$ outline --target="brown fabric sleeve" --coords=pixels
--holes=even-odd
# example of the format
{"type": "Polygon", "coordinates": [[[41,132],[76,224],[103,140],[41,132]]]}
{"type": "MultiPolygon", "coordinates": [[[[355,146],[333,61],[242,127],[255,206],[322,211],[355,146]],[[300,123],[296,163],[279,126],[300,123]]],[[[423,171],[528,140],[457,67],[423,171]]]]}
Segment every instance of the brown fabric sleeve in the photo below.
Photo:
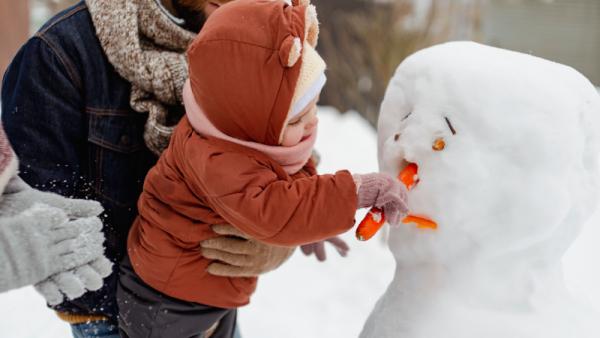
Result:
{"type": "Polygon", "coordinates": [[[279,178],[270,168],[243,154],[229,153],[218,153],[212,155],[196,168],[194,181],[205,194],[211,206],[228,222],[256,239],[272,244],[291,246],[319,241],[345,232],[353,226],[357,203],[356,190],[351,174],[345,170],[332,175],[313,176],[292,181],[279,178]]]}

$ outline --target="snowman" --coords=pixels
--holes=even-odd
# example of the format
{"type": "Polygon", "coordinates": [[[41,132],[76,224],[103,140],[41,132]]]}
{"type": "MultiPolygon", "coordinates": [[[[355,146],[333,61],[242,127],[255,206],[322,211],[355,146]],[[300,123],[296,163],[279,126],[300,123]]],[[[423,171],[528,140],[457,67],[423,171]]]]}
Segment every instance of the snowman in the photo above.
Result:
{"type": "Polygon", "coordinates": [[[597,206],[600,186],[599,168],[600,140],[600,97],[590,82],[572,68],[532,56],[469,42],[452,42],[423,50],[408,58],[400,65],[390,83],[382,106],[379,122],[379,162],[381,170],[395,175],[409,165],[416,165],[419,173],[409,194],[411,214],[435,221],[437,229],[422,228],[410,223],[390,229],[388,245],[396,261],[396,271],[392,282],[376,304],[361,333],[364,338],[599,338],[598,313],[571,298],[563,280],[561,259],[597,206]]]}

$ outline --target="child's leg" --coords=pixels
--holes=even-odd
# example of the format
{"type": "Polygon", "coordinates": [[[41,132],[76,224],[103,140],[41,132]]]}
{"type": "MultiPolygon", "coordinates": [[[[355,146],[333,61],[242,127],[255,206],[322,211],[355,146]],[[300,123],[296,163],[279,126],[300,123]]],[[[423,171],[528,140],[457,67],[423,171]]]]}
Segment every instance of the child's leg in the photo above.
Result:
{"type": "Polygon", "coordinates": [[[218,308],[191,302],[182,301],[162,294],[144,283],[135,273],[128,258],[125,258],[120,266],[119,282],[117,292],[117,298],[119,309],[119,327],[123,336],[131,338],[151,338],[174,337],[205,338],[207,333],[213,326],[219,325],[210,338],[232,338],[236,322],[236,310],[218,308]]]}
{"type": "Polygon", "coordinates": [[[207,333],[206,337],[201,338],[240,338],[239,331],[236,324],[237,318],[237,310],[234,309],[230,311],[218,322],[218,326],[216,327],[215,331],[211,333],[207,333]]]}

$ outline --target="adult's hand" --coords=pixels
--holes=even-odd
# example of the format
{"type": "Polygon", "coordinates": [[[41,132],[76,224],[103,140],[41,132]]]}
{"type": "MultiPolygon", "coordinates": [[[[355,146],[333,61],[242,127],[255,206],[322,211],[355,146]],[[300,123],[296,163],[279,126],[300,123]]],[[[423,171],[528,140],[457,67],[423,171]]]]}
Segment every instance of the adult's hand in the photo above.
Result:
{"type": "Polygon", "coordinates": [[[87,217],[92,217],[100,215],[103,211],[101,204],[95,201],[76,199],[70,199],[54,193],[40,191],[32,188],[19,177],[15,176],[7,185],[4,192],[0,206],[0,216],[8,217],[17,215],[30,208],[35,204],[41,204],[60,209],[71,219],[87,217]]]}
{"type": "Polygon", "coordinates": [[[221,236],[203,241],[201,244],[203,256],[216,261],[208,266],[208,272],[213,275],[231,277],[255,277],[268,272],[274,270],[283,264],[294,252],[295,248],[276,246],[263,243],[253,239],[230,225],[214,225],[211,229],[221,236]]]}
{"type": "Polygon", "coordinates": [[[35,204],[28,209],[14,216],[0,216],[0,272],[0,291],[5,291],[10,289],[40,282],[50,276],[73,269],[78,269],[94,261],[104,257],[102,223],[98,217],[89,217],[70,220],[63,210],[42,204],[35,204]]]}
{"type": "Polygon", "coordinates": [[[61,303],[66,299],[75,299],[81,297],[85,292],[99,290],[103,285],[103,279],[112,273],[112,264],[105,256],[100,257],[86,264],[77,267],[73,269],[61,272],[35,285],[35,289],[45,298],[49,305],[55,306],[61,303]]]}
{"type": "Polygon", "coordinates": [[[346,257],[349,247],[347,243],[339,237],[337,236],[319,242],[303,245],[301,247],[302,252],[307,256],[315,254],[317,260],[322,262],[326,260],[327,257],[325,247],[326,242],[331,244],[337,251],[340,256],[346,257]]]}

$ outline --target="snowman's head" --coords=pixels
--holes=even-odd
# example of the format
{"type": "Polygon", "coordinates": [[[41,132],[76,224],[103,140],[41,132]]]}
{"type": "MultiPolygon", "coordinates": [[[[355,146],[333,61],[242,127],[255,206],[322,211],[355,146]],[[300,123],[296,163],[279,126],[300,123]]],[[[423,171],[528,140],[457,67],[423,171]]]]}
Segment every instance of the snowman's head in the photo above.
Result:
{"type": "Polygon", "coordinates": [[[467,42],[453,42],[422,50],[407,59],[400,65],[390,83],[381,110],[379,122],[379,160],[381,170],[395,175],[409,162],[418,164],[420,181],[409,193],[409,205],[412,214],[428,216],[439,224],[439,230],[417,229],[414,225],[404,224],[390,231],[390,247],[397,259],[406,262],[441,261],[478,257],[512,255],[525,251],[534,259],[560,257],[578,234],[580,228],[596,207],[599,187],[598,164],[600,128],[600,97],[588,80],[572,68],[528,55],[467,42]],[[446,145],[441,150],[440,139],[446,145]]]}

